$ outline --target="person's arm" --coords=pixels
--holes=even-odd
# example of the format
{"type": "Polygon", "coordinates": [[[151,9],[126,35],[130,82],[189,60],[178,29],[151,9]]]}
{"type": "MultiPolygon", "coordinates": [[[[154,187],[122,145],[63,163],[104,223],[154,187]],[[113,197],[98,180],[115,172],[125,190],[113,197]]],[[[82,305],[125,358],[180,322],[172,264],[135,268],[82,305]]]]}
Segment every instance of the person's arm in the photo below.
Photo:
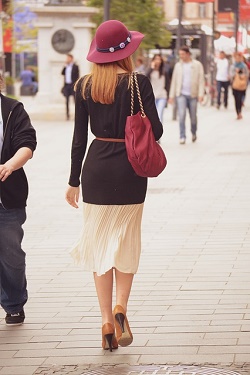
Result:
{"type": "Polygon", "coordinates": [[[169,71],[165,71],[165,89],[167,93],[167,98],[169,98],[170,84],[170,82],[169,71]]]}
{"type": "Polygon", "coordinates": [[[26,147],[22,147],[15,153],[13,157],[9,159],[6,163],[2,164],[0,164],[0,179],[2,182],[6,180],[14,171],[19,169],[23,167],[26,163],[32,156],[33,152],[30,148],[26,147]]]}
{"type": "Polygon", "coordinates": [[[176,83],[177,69],[177,65],[175,65],[175,68],[174,66],[172,77],[170,86],[169,99],[169,103],[172,104],[176,95],[176,83]]]}
{"type": "Polygon", "coordinates": [[[199,87],[198,100],[201,102],[203,99],[205,88],[205,84],[204,69],[202,64],[200,62],[199,66],[200,64],[199,75],[199,87]]]}
{"type": "Polygon", "coordinates": [[[76,65],[76,78],[77,76],[76,80],[79,79],[79,75],[80,75],[79,71],[79,67],[80,66],[76,65]]]}
{"type": "Polygon", "coordinates": [[[234,64],[232,64],[229,71],[229,74],[231,82],[232,82],[235,75],[235,68],[234,64]]]}
{"type": "Polygon", "coordinates": [[[244,73],[248,78],[249,74],[249,73],[247,65],[244,63],[244,73]]]}
{"type": "Polygon", "coordinates": [[[80,181],[80,176],[81,172],[82,164],[85,154],[87,146],[88,134],[88,113],[86,104],[83,99],[81,91],[82,83],[82,79],[78,83],[76,91],[75,114],[75,124],[71,152],[71,169],[69,181],[69,185],[66,191],[66,201],[73,207],[78,208],[78,204],[80,188],[79,189],[80,181]]]}

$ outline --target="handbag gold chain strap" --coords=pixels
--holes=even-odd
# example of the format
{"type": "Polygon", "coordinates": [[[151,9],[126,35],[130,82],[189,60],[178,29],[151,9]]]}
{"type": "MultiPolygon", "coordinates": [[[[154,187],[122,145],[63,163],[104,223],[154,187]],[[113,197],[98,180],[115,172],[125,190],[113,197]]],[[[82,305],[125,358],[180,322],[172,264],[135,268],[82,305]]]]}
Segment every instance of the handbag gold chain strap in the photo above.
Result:
{"type": "Polygon", "coordinates": [[[139,86],[137,78],[137,73],[135,72],[133,72],[130,77],[131,91],[131,116],[133,116],[134,108],[134,83],[135,81],[136,90],[138,98],[142,117],[146,117],[144,110],[142,101],[140,93],[139,86]]]}

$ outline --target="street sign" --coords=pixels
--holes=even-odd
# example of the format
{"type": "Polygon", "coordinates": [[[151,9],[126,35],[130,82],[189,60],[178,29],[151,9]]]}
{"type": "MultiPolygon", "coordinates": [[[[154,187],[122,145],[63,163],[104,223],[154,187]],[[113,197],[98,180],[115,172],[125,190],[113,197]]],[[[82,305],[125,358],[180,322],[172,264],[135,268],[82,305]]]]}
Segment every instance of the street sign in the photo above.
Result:
{"type": "Polygon", "coordinates": [[[239,0],[218,0],[218,12],[238,12],[239,0]]]}

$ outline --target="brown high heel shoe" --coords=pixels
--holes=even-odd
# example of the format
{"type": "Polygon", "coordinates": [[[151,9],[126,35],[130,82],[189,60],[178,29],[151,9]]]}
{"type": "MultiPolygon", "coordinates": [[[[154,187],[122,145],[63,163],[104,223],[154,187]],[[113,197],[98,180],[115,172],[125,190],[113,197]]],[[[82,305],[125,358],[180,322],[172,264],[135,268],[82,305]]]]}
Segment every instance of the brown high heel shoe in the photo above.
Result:
{"type": "Polygon", "coordinates": [[[121,346],[127,346],[131,344],[133,340],[133,336],[129,326],[125,311],[122,306],[118,305],[116,305],[113,312],[115,325],[116,331],[116,335],[118,343],[121,346]]]}
{"type": "Polygon", "coordinates": [[[111,353],[112,351],[112,349],[116,349],[118,348],[118,344],[115,335],[115,331],[113,325],[110,323],[105,323],[102,327],[102,346],[104,350],[110,350],[111,353]]]}

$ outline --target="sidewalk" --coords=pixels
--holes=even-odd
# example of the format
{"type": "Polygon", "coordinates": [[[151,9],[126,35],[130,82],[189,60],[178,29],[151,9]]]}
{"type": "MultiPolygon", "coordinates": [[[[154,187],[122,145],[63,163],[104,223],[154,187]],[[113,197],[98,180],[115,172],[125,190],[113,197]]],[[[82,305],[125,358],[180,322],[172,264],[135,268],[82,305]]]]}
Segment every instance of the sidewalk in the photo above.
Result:
{"type": "MultiPolygon", "coordinates": [[[[195,365],[234,369],[240,374],[250,374],[250,138],[250,91],[243,113],[243,120],[237,122],[231,96],[228,110],[199,106],[199,127],[197,142],[193,144],[189,132],[186,145],[179,145],[178,123],[171,120],[171,107],[166,109],[164,120],[165,131],[161,143],[168,157],[168,167],[158,179],[150,179],[143,219],[142,252],[139,270],[134,282],[129,305],[128,316],[134,336],[133,345],[113,352],[103,351],[101,347],[101,322],[97,298],[91,273],[85,273],[74,264],[68,252],[80,233],[82,212],[69,207],[64,199],[69,170],[73,121],[44,121],[41,113],[30,110],[38,136],[38,149],[26,168],[30,183],[30,194],[27,211],[28,219],[25,225],[25,238],[23,246],[27,254],[27,268],[29,300],[25,308],[26,320],[23,326],[12,328],[4,325],[4,311],[0,309],[0,375],[56,374],[93,374],[88,368],[99,368],[96,374],[111,374],[108,366],[113,366],[118,374],[123,375],[118,366],[157,365],[195,365]]],[[[53,109],[49,108],[45,117],[54,116],[56,110],[64,110],[64,105],[53,109]]]]}

